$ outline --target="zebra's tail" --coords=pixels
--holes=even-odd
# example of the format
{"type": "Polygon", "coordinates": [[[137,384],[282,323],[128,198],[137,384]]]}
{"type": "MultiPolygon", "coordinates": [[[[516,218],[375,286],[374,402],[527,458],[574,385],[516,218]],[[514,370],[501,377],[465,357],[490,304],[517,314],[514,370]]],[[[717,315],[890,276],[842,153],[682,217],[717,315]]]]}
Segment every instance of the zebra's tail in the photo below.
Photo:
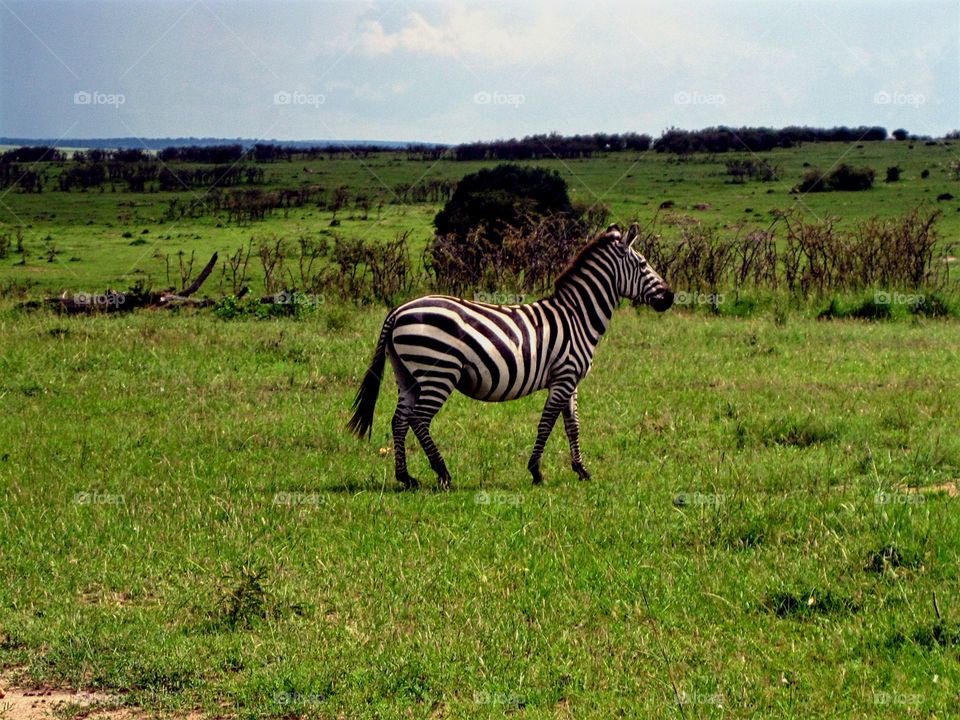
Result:
{"type": "Polygon", "coordinates": [[[371,363],[366,372],[351,408],[354,412],[347,426],[350,432],[359,438],[370,437],[372,433],[373,417],[385,365],[387,341],[395,322],[392,312],[384,323],[371,363]]]}

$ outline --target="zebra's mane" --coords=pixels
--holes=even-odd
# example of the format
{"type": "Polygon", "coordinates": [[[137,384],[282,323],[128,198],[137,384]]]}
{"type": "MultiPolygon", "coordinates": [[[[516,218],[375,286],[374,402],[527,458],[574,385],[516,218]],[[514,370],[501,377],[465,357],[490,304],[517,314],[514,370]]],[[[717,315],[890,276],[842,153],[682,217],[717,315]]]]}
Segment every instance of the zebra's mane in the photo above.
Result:
{"type": "Polygon", "coordinates": [[[564,268],[554,281],[554,293],[570,283],[576,274],[577,270],[585,264],[588,259],[601,250],[618,241],[621,237],[619,229],[609,228],[609,229],[585,245],[569,264],[564,268]]]}

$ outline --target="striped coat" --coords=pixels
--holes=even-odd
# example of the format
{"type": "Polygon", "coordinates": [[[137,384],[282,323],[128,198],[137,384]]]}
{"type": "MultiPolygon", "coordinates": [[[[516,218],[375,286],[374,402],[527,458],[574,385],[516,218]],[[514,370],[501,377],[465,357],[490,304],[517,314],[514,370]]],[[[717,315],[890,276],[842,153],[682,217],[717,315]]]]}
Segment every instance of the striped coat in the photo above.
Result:
{"type": "Polygon", "coordinates": [[[577,409],[577,386],[590,369],[596,345],[606,330],[615,308],[623,297],[646,303],[661,312],[671,306],[674,293],[632,246],[640,232],[634,224],[625,239],[615,225],[586,246],[565,271],[556,279],[554,295],[530,304],[498,305],[439,295],[426,296],[397,307],[387,316],[371,363],[354,403],[349,428],[360,437],[371,434],[373,413],[386,358],[390,358],[398,383],[398,404],[392,422],[397,480],[408,486],[418,485],[406,467],[405,440],[408,429],[413,429],[442,485],[449,485],[450,473],[428,430],[433,417],[455,389],[474,399],[496,402],[514,399],[545,389],[549,391],[528,467],[535,483],[541,483],[540,458],[555,421],[562,415],[570,446],[572,467],[582,479],[590,478],[581,458],[577,409]]]}

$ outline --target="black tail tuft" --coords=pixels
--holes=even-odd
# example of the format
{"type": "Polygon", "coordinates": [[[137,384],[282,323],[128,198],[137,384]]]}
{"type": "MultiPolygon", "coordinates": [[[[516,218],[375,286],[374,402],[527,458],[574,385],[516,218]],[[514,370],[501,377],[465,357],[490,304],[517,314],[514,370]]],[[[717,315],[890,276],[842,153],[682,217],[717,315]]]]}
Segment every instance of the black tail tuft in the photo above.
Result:
{"type": "Polygon", "coordinates": [[[369,438],[372,434],[373,417],[385,365],[386,351],[386,345],[389,333],[393,326],[392,316],[388,316],[385,322],[370,365],[366,372],[351,408],[354,412],[347,426],[350,432],[362,439],[365,437],[369,438]]]}

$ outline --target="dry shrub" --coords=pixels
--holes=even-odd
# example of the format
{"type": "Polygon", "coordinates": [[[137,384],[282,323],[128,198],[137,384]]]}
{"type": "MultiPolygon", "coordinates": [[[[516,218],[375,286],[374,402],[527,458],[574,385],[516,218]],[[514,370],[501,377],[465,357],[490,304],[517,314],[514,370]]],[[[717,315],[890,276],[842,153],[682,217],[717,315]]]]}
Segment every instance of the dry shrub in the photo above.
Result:
{"type": "Polygon", "coordinates": [[[341,296],[348,297],[358,303],[375,301],[387,304],[394,304],[400,296],[406,295],[411,291],[415,281],[409,250],[410,230],[399,233],[394,240],[384,243],[373,243],[362,238],[336,238],[333,249],[332,260],[339,270],[334,282],[335,288],[341,296]]]}
{"type": "Polygon", "coordinates": [[[637,246],[658,271],[676,288],[694,292],[752,288],[772,291],[784,288],[795,294],[816,295],[874,287],[907,289],[943,287],[948,280],[949,264],[936,262],[935,251],[942,249],[936,227],[939,211],[916,208],[903,216],[891,219],[874,218],[859,222],[850,230],[839,228],[836,219],[829,217],[816,221],[806,221],[795,212],[781,212],[768,229],[738,227],[733,236],[725,235],[691,217],[656,218],[644,232],[637,246]],[[777,225],[782,227],[782,238],[777,237],[777,225]]]}
{"type": "Polygon", "coordinates": [[[583,211],[576,219],[562,213],[539,218],[527,218],[522,227],[506,226],[501,229],[498,242],[480,229],[471,232],[465,242],[454,236],[437,236],[424,253],[423,263],[436,289],[458,295],[465,295],[471,290],[494,290],[511,288],[520,293],[546,293],[554,279],[583,245],[585,237],[590,237],[606,219],[607,211],[602,205],[583,211]]]}
{"type": "Polygon", "coordinates": [[[235,297],[244,295],[252,274],[261,276],[267,296],[303,294],[316,299],[328,296],[346,299],[358,303],[379,302],[390,305],[410,293],[416,280],[410,258],[409,243],[410,231],[400,232],[392,241],[378,243],[359,238],[336,237],[332,245],[327,238],[302,234],[293,240],[275,235],[256,237],[227,257],[221,271],[221,291],[228,288],[235,297]],[[259,262],[259,274],[251,266],[251,259],[259,262]]]}

